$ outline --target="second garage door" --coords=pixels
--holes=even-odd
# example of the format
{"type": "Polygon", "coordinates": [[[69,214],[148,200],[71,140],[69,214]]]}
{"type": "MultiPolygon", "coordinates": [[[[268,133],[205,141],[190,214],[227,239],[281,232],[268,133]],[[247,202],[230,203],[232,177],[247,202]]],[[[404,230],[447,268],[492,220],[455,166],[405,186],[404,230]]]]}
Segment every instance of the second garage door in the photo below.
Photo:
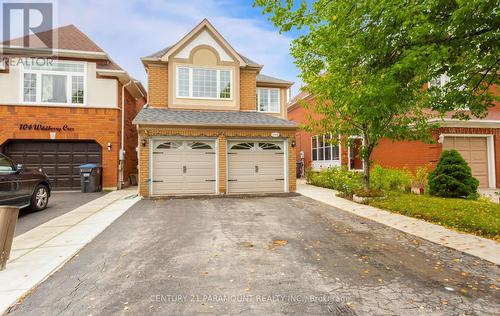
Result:
{"type": "Polygon", "coordinates": [[[229,142],[228,151],[228,193],[273,193],[285,191],[284,142],[250,141],[229,142]]]}
{"type": "Polygon", "coordinates": [[[216,194],[216,157],[215,142],[202,140],[158,140],[153,143],[152,160],[153,169],[152,172],[152,195],[197,194],[216,194]]]}
{"type": "Polygon", "coordinates": [[[443,147],[444,150],[454,149],[458,151],[471,167],[472,175],[478,179],[480,183],[480,187],[488,187],[489,182],[488,179],[488,165],[487,142],[487,137],[452,137],[446,136],[444,140],[443,147]]]}

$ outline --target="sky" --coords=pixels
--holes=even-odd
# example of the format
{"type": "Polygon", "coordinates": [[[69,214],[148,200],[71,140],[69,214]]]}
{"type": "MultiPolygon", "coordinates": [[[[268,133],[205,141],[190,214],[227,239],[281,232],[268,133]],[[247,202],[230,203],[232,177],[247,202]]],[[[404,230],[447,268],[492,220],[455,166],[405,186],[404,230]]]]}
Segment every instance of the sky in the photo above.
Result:
{"type": "Polygon", "coordinates": [[[292,90],[292,95],[296,94],[300,85],[297,76],[298,72],[289,53],[290,43],[295,34],[280,34],[266,16],[262,15],[260,8],[252,6],[253,0],[57,0],[55,24],[59,26],[73,24],[85,33],[105,51],[109,54],[111,58],[136,78],[146,84],[146,74],[139,58],[146,56],[175,43],[206,17],[238,52],[259,63],[265,65],[261,73],[296,82],[292,90]]]}

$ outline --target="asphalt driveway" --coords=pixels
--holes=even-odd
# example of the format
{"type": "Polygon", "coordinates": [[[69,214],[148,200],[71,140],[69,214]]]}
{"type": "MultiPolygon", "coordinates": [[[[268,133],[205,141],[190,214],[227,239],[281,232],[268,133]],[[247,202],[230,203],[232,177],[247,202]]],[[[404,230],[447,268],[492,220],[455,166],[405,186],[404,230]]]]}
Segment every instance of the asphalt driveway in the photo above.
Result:
{"type": "Polygon", "coordinates": [[[49,203],[46,209],[41,211],[34,211],[28,208],[21,209],[19,214],[18,221],[16,225],[15,236],[20,235],[54,218],[71,211],[80,206],[85,204],[106,194],[106,192],[85,193],[77,192],[51,192],[51,196],[49,199],[49,203]]]}
{"type": "Polygon", "coordinates": [[[14,315],[60,314],[64,315],[139,314],[192,315],[196,314],[301,315],[311,314],[348,315],[409,315],[494,314],[500,311],[499,285],[500,267],[448,248],[436,245],[301,196],[293,197],[190,199],[140,201],[63,267],[10,311],[14,315]]]}

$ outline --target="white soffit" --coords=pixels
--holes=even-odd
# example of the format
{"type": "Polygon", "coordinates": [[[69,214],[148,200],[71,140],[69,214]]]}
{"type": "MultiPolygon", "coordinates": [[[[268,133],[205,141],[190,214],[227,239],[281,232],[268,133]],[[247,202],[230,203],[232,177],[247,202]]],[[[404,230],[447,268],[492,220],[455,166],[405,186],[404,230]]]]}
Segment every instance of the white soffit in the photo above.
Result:
{"type": "Polygon", "coordinates": [[[207,45],[213,47],[219,54],[221,61],[234,62],[235,60],[230,56],[227,53],[224,49],[213,37],[205,28],[201,33],[194,38],[180,51],[175,55],[175,58],[182,58],[186,59],[190,57],[191,50],[196,47],[200,45],[207,45]]]}

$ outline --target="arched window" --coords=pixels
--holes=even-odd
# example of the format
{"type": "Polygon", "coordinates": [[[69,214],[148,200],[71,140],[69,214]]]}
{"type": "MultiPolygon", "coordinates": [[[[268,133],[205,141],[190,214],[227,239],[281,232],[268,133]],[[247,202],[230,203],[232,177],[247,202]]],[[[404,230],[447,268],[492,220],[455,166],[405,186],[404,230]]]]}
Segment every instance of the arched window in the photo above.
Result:
{"type": "Polygon", "coordinates": [[[281,150],[281,148],[278,144],[272,143],[259,143],[259,148],[262,150],[281,150]]]}
{"type": "Polygon", "coordinates": [[[176,142],[164,142],[156,147],[156,149],[177,149],[181,147],[182,145],[182,143],[176,142]]]}
{"type": "Polygon", "coordinates": [[[201,150],[213,149],[212,146],[206,143],[202,142],[190,142],[189,144],[188,142],[188,147],[192,149],[203,149],[201,150]]]}
{"type": "Polygon", "coordinates": [[[230,149],[233,150],[252,150],[254,147],[254,143],[240,143],[232,145],[230,149]]]}

